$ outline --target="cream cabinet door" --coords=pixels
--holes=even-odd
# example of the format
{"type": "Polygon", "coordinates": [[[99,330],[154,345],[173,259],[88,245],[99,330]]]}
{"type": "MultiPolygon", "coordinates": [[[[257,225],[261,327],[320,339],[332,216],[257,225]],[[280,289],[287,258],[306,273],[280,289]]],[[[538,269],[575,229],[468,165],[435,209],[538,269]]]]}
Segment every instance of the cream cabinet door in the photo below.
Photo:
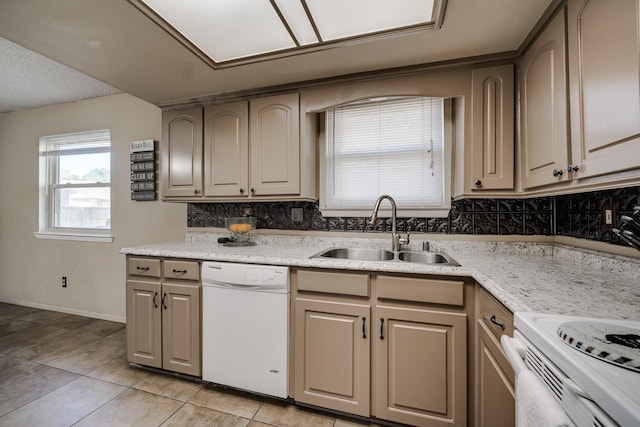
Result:
{"type": "Polygon", "coordinates": [[[374,318],[376,319],[374,352],[375,362],[375,400],[374,415],[379,418],[417,426],[438,427],[451,426],[466,426],[467,390],[466,347],[466,314],[380,306],[376,306],[374,318]]]}
{"type": "Polygon", "coordinates": [[[200,285],[174,284],[162,283],[162,350],[163,368],[169,370],[195,376],[201,376],[200,313],[200,285]]]}
{"type": "Polygon", "coordinates": [[[272,195],[298,195],[300,191],[300,131],[299,97],[298,93],[288,94],[254,99],[250,100],[250,169],[251,195],[259,196],[272,195]]]}
{"type": "Polygon", "coordinates": [[[249,175],[248,106],[247,102],[243,101],[234,103],[210,106],[205,108],[204,113],[205,130],[204,151],[204,175],[205,179],[204,190],[206,196],[248,197],[249,193],[248,179],[249,175]]]}
{"type": "Polygon", "coordinates": [[[295,303],[295,344],[294,353],[295,363],[294,400],[327,408],[368,417],[370,413],[370,306],[356,304],[302,299],[298,298],[295,303]]]}
{"type": "Polygon", "coordinates": [[[500,344],[487,327],[483,319],[478,319],[478,341],[476,367],[476,400],[477,408],[476,427],[515,427],[515,406],[514,373],[501,349],[500,344]]]}
{"type": "Polygon", "coordinates": [[[127,338],[127,353],[129,362],[155,367],[162,368],[162,329],[160,303],[160,283],[140,280],[127,280],[126,284],[127,338]]]}
{"type": "Polygon", "coordinates": [[[567,170],[569,155],[569,145],[567,123],[568,111],[567,100],[565,54],[565,14],[563,8],[525,54],[519,64],[520,92],[520,132],[522,185],[524,190],[565,181],[570,177],[567,170]]]}
{"type": "Polygon", "coordinates": [[[618,0],[611,2],[580,0],[570,0],[568,4],[568,25],[570,92],[571,96],[571,131],[574,166],[579,166],[574,178],[584,178],[617,172],[640,167],[640,23],[638,17],[640,6],[639,0],[618,0]]]}
{"type": "Polygon", "coordinates": [[[500,66],[477,69],[472,70],[472,136],[471,173],[469,177],[472,181],[470,187],[472,191],[501,190],[514,189],[514,183],[514,68],[512,64],[500,66]]]}
{"type": "Polygon", "coordinates": [[[163,112],[163,125],[161,158],[162,168],[161,186],[163,198],[202,196],[202,183],[203,115],[201,107],[192,109],[163,112]]]}

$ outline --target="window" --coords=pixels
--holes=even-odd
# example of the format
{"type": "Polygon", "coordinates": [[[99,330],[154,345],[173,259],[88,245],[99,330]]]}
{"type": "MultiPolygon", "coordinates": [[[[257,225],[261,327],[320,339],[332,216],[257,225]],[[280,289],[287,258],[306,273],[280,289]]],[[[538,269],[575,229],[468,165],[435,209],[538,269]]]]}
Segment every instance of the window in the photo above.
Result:
{"type": "Polygon", "coordinates": [[[368,216],[377,198],[384,193],[394,198],[398,206],[398,216],[446,216],[450,207],[450,188],[448,184],[450,173],[445,167],[445,159],[450,159],[450,144],[446,144],[445,125],[445,100],[441,98],[419,97],[391,97],[393,98],[372,99],[346,104],[327,111],[325,144],[321,167],[321,210],[324,216],[368,216]]]}
{"type": "Polygon", "coordinates": [[[67,238],[83,240],[110,240],[110,186],[111,158],[110,151],[110,130],[97,131],[40,137],[40,233],[36,233],[37,237],[46,238],[67,238]]]}

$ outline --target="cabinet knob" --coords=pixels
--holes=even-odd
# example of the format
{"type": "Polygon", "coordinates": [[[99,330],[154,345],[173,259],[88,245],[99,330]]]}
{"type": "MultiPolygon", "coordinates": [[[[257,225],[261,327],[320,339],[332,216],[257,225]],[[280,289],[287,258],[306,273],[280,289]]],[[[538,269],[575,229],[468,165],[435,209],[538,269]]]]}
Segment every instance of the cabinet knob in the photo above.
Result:
{"type": "Polygon", "coordinates": [[[245,190],[242,188],[239,189],[240,194],[243,194],[245,190]]]}
{"type": "Polygon", "coordinates": [[[553,175],[554,177],[558,177],[563,175],[563,170],[561,169],[554,169],[553,171],[553,175]]]}
{"type": "Polygon", "coordinates": [[[474,186],[480,186],[482,185],[482,181],[480,180],[476,180],[474,184],[476,185],[474,186]]]}
{"type": "Polygon", "coordinates": [[[194,189],[194,194],[198,194],[199,192],[199,190],[198,189],[194,189]]]}
{"type": "Polygon", "coordinates": [[[251,189],[251,193],[254,194],[256,192],[255,188],[252,187],[251,189]]]}
{"type": "Polygon", "coordinates": [[[569,165],[567,168],[567,172],[570,173],[577,172],[579,169],[579,165],[569,165]]]}

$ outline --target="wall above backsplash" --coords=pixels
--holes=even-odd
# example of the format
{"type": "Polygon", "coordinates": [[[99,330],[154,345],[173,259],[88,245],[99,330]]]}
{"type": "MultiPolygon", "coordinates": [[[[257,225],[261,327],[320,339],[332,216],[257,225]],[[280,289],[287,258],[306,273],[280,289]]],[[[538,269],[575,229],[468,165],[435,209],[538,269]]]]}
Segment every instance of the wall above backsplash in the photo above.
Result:
{"type": "MultiPolygon", "coordinates": [[[[485,235],[560,235],[600,241],[627,246],[609,229],[603,229],[603,207],[611,204],[614,208],[614,220],[633,211],[633,207],[640,204],[640,186],[626,188],[531,199],[465,199],[452,202],[452,208],[447,218],[398,218],[397,227],[400,232],[485,235]]],[[[257,228],[268,229],[303,230],[342,232],[349,231],[385,232],[391,230],[391,218],[379,218],[374,227],[368,225],[368,217],[336,217],[326,218],[321,215],[317,202],[238,202],[234,203],[189,203],[187,213],[187,227],[225,227],[224,218],[242,216],[245,207],[250,207],[257,220],[257,228]],[[303,222],[294,222],[291,218],[291,208],[301,208],[303,212],[303,222]]]]}

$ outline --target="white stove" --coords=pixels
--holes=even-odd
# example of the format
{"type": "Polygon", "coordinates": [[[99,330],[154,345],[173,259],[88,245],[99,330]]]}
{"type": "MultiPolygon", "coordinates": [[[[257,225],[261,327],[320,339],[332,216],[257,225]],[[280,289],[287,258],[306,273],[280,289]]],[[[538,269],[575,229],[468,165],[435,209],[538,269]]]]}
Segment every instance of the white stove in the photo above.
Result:
{"type": "Polygon", "coordinates": [[[640,427],[640,322],[631,321],[521,312],[516,312],[514,318],[515,331],[513,340],[503,338],[503,346],[512,365],[521,364],[523,358],[527,369],[535,372],[572,420],[579,427],[609,426],[640,427]]]}

